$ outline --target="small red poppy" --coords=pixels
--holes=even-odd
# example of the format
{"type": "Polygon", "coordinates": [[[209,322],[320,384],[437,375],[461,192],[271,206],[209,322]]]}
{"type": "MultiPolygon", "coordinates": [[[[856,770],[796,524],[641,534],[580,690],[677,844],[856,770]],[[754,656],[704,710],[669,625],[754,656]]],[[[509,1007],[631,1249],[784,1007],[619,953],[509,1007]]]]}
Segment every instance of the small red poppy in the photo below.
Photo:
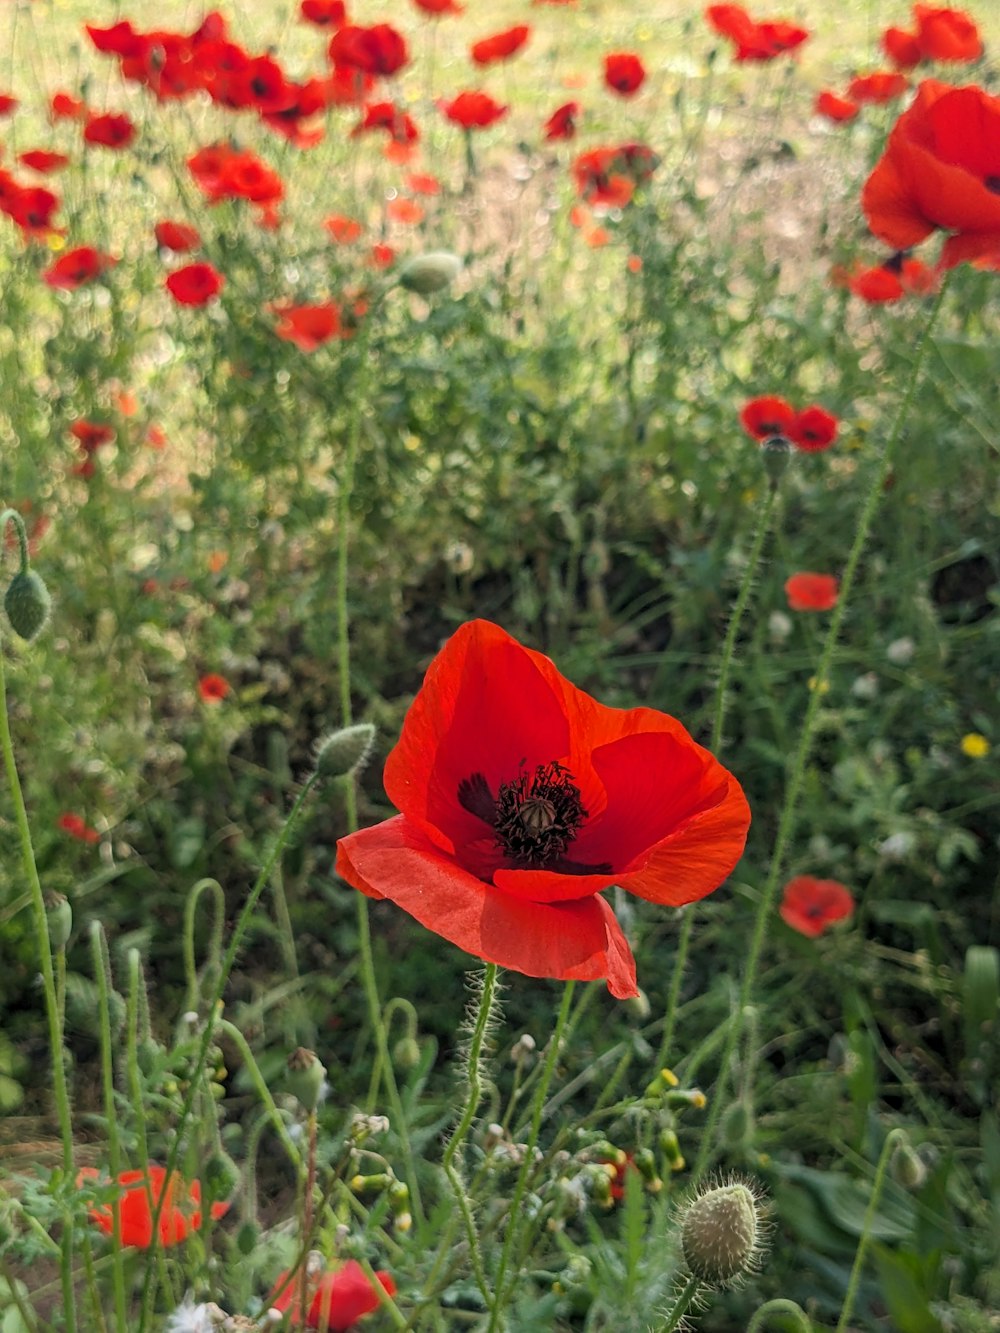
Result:
{"type": "Polygon", "coordinates": [[[227,697],[232,687],[224,676],[216,673],[209,673],[199,679],[198,686],[198,692],[202,700],[207,703],[214,704],[219,703],[227,697]]]}
{"type": "MultiPolygon", "coordinates": [[[[362,1317],[379,1309],[380,1300],[367,1274],[356,1260],[348,1260],[339,1268],[324,1273],[318,1280],[311,1281],[309,1286],[310,1300],[305,1323],[306,1328],[336,1331],[348,1330],[362,1317]]],[[[271,1298],[272,1308],[288,1315],[292,1327],[300,1327],[300,1287],[296,1278],[286,1284],[289,1274],[283,1271],[279,1276],[273,1289],[276,1293],[284,1286],[280,1295],[271,1298]]],[[[384,1291],[391,1296],[396,1293],[396,1283],[386,1270],[378,1270],[375,1275],[384,1291]]]]}
{"type": "Polygon", "coordinates": [[[363,235],[364,228],[361,222],[343,215],[333,214],[324,219],[323,226],[337,244],[351,244],[363,235]]]}
{"type": "Polygon", "coordinates": [[[877,71],[866,75],[853,77],[848,86],[848,97],[859,103],[885,103],[901,96],[909,88],[909,82],[903,74],[897,72],[877,71]]]}
{"type": "Polygon", "coordinates": [[[419,130],[412,117],[390,101],[367,104],[361,119],[351,132],[353,138],[369,130],[386,130],[395,143],[410,144],[415,143],[419,137],[419,130]]]}
{"type": "Polygon", "coordinates": [[[550,141],[574,138],[577,130],[577,122],[581,108],[579,102],[571,101],[556,109],[544,124],[543,129],[545,139],[550,141]]]}
{"type": "Polygon", "coordinates": [[[116,264],[117,260],[89,246],[83,246],[65,252],[47,269],[42,272],[43,279],[50,287],[63,290],[72,290],[99,277],[102,272],[116,264]]]}
{"type": "Polygon", "coordinates": [[[509,106],[499,104],[489,95],[480,91],[462,91],[450,101],[440,101],[439,106],[449,120],[467,130],[475,128],[485,128],[493,124],[507,114],[509,106]]]}
{"type": "Polygon", "coordinates": [[[85,127],[83,137],[87,143],[115,149],[124,148],[132,141],[136,133],[135,126],[128,116],[122,114],[108,113],[89,117],[85,127]]]}
{"type": "Polygon", "coordinates": [[[920,63],[923,56],[916,34],[897,27],[889,27],[883,33],[880,40],[880,46],[891,64],[897,69],[905,72],[910,70],[920,63]]]}
{"type": "Polygon", "coordinates": [[[810,938],[818,937],[835,924],[850,917],[854,910],[854,899],[850,890],[839,881],[818,879],[808,876],[797,876],[785,885],[779,911],[782,918],[791,928],[810,938]]]}
{"type": "Polygon", "coordinates": [[[331,301],[320,304],[282,307],[275,310],[280,319],[274,330],[277,336],[296,345],[302,351],[311,352],[332,338],[345,336],[339,305],[331,301]]]}
{"type": "Polygon", "coordinates": [[[10,94],[0,93],[0,116],[5,116],[12,113],[19,104],[19,99],[10,94]]]}
{"type": "Polygon", "coordinates": [[[406,180],[407,187],[412,193],[425,196],[438,196],[441,192],[441,181],[435,176],[428,173],[411,173],[406,180]]]}
{"type": "Polygon", "coordinates": [[[629,96],[638,91],[646,77],[645,67],[639,57],[633,53],[614,53],[606,56],[604,62],[604,81],[607,87],[622,96],[629,96]]]}
{"type": "Polygon", "coordinates": [[[834,576],[810,572],[798,572],[789,577],[785,584],[785,590],[789,608],[794,611],[813,611],[820,612],[830,610],[836,605],[839,588],[838,580],[834,576]]]}
{"type": "Polygon", "coordinates": [[[26,236],[31,237],[61,234],[53,225],[52,216],[60,206],[60,200],[56,194],[42,187],[22,187],[7,173],[0,169],[0,211],[10,217],[26,236]]]}
{"type": "Polygon", "coordinates": [[[68,155],[54,151],[35,149],[18,154],[18,161],[24,166],[41,173],[50,173],[62,169],[69,163],[70,159],[68,155]]]}
{"type": "MultiPolygon", "coordinates": [[[[167,1181],[165,1168],[150,1164],[147,1174],[140,1170],[129,1170],[119,1174],[118,1183],[122,1189],[121,1198],[113,1204],[90,1209],[91,1220],[109,1236],[114,1232],[113,1214],[118,1213],[122,1245],[146,1249],[153,1244],[153,1214],[162,1196],[166,1196],[159,1218],[157,1233],[159,1243],[166,1248],[182,1242],[202,1225],[200,1182],[196,1180],[187,1185],[176,1173],[167,1181]]],[[[77,1184],[100,1177],[95,1168],[82,1168],[77,1175],[77,1184]]],[[[215,1202],[210,1209],[213,1220],[222,1217],[229,1209],[228,1202],[215,1202]]]]}
{"type": "Polygon", "coordinates": [[[386,77],[395,74],[408,63],[409,55],[407,44],[401,33],[389,24],[382,23],[368,27],[346,24],[332,38],[329,47],[329,59],[337,66],[346,66],[376,77],[386,77]]]}
{"type": "Polygon", "coordinates": [[[974,86],[959,88],[928,79],[919,85],[915,100],[896,120],[881,158],[863,187],[861,201],[872,232],[898,251],[911,248],[939,229],[953,233],[944,243],[940,264],[947,269],[961,262],[1000,256],[1000,191],[997,186],[1000,163],[1000,99],[974,86]]]}
{"type": "Polygon", "coordinates": [[[396,252],[393,246],[381,243],[377,243],[371,247],[369,262],[372,268],[383,269],[391,267],[396,258],[396,252]]]}
{"type": "Polygon", "coordinates": [[[371,898],[389,898],[431,930],[484,960],[536,977],[590,980],[605,978],[612,995],[623,999],[637,994],[632,952],[602,892],[614,884],[660,905],[676,906],[702,898],[720,885],[741,856],[751,814],[739,784],[675,719],[649,708],[617,709],[602,705],[566,680],[547,656],[524,647],[491,622],[475,620],[459,628],[432,662],[384,770],[385,791],[402,814],[339,841],[336,867],[345,880],[371,898]]]}
{"type": "Polygon", "coordinates": [[[836,123],[848,122],[856,118],[860,109],[857,103],[828,90],[824,90],[817,95],[814,105],[815,112],[836,123]]]}
{"type": "Polygon", "coordinates": [[[866,268],[859,265],[848,268],[838,267],[832,271],[831,280],[835,285],[847,287],[850,291],[870,304],[892,304],[907,295],[926,295],[937,289],[938,273],[920,260],[898,253],[880,265],[866,268]]]}
{"type": "Polygon", "coordinates": [[[435,16],[446,14],[460,14],[464,12],[464,7],[456,3],[456,0],[413,0],[417,7],[424,12],[430,15],[435,16]]]}
{"type": "Polygon", "coordinates": [[[531,33],[529,25],[520,24],[474,43],[470,49],[470,57],[476,64],[485,65],[509,59],[526,45],[531,33]]]}
{"type": "Polygon", "coordinates": [[[346,8],[344,0],[301,0],[300,10],[301,18],[319,27],[338,26],[346,21],[346,8]]]}
{"type": "Polygon", "coordinates": [[[53,94],[50,99],[50,115],[53,120],[62,119],[86,119],[89,113],[85,101],[77,98],[65,92],[60,91],[53,94]]]}
{"type": "Polygon", "coordinates": [[[225,279],[212,265],[206,262],[196,262],[177,269],[167,277],[164,284],[176,302],[183,305],[202,306],[219,294],[224,285],[225,279]]]}
{"type": "Polygon", "coordinates": [[[838,418],[818,405],[812,405],[797,413],[788,430],[788,437],[798,449],[808,452],[818,452],[829,448],[834,442],[837,436],[839,425],[838,418]]]}
{"type": "Polygon", "coordinates": [[[789,436],[795,420],[795,411],[786,400],[778,396],[769,396],[765,395],[748,401],[740,411],[740,421],[747,433],[756,439],[761,440],[777,435],[789,436]]]}
{"type": "Polygon", "coordinates": [[[114,440],[116,432],[113,427],[105,423],[98,423],[83,418],[70,425],[69,432],[78,442],[83,451],[87,453],[92,453],[101,446],[114,440]]]}
{"type": "Polygon", "coordinates": [[[90,844],[97,843],[100,839],[100,835],[97,830],[89,827],[81,816],[75,813],[64,813],[57,819],[57,825],[61,830],[78,840],[90,844]]]}
{"type": "Polygon", "coordinates": [[[182,253],[197,248],[201,243],[201,238],[198,230],[189,224],[168,220],[155,223],[154,232],[157,244],[161,248],[175,252],[182,253]]]}
{"type": "Polygon", "coordinates": [[[936,7],[918,3],[914,5],[913,10],[917,25],[916,42],[924,59],[952,63],[970,63],[979,59],[983,52],[982,38],[974,21],[965,11],[944,7],[936,7]]]}

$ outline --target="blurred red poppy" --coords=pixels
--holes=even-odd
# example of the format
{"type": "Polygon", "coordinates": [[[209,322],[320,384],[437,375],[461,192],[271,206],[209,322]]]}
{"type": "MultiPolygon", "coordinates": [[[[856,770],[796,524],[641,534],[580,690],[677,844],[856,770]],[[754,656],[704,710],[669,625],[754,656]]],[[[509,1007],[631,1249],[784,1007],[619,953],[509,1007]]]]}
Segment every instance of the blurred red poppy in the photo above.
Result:
{"type": "Polygon", "coordinates": [[[848,84],[847,96],[858,103],[885,103],[901,96],[909,88],[909,82],[903,74],[895,72],[877,71],[866,75],[854,77],[848,84]]]}
{"type": "Polygon", "coordinates": [[[435,196],[441,194],[441,181],[435,176],[428,173],[411,173],[406,180],[407,187],[413,193],[428,196],[435,196]]]}
{"type": "Polygon", "coordinates": [[[165,286],[176,302],[183,305],[200,306],[217,296],[224,286],[225,278],[208,262],[196,262],[177,269],[166,277],[165,286]]]}
{"type": "Polygon", "coordinates": [[[69,433],[76,439],[82,450],[86,453],[92,453],[101,446],[114,440],[116,433],[114,428],[106,423],[99,423],[86,419],[81,419],[74,422],[69,429],[69,433]]]}
{"type": "Polygon", "coordinates": [[[409,144],[416,142],[419,137],[418,127],[410,115],[399,108],[393,102],[387,101],[366,105],[361,121],[352,130],[352,137],[371,130],[386,130],[394,142],[409,144]]]}
{"type": "Polygon", "coordinates": [[[303,19],[317,26],[338,26],[346,21],[346,8],[344,0],[301,0],[300,13],[303,19]]]}
{"type": "Polygon", "coordinates": [[[858,104],[829,90],[823,90],[817,96],[814,103],[815,112],[834,122],[840,123],[850,121],[857,117],[860,108],[858,104]]]}
{"type": "Polygon", "coordinates": [[[766,395],[749,400],[740,411],[740,421],[746,431],[756,439],[761,440],[777,435],[789,436],[795,420],[795,411],[787,401],[779,396],[766,395]]]}
{"type": "Polygon", "coordinates": [[[742,5],[725,3],[710,5],[705,12],[709,24],[721,35],[732,41],[736,47],[735,59],[739,62],[762,62],[771,60],[798,47],[810,36],[808,30],[785,20],[754,21],[742,5]]]}
{"type": "Polygon", "coordinates": [[[660,905],[676,906],[702,898],[720,885],[741,856],[751,814],[739,784],[675,719],[649,708],[617,709],[602,705],[566,680],[546,656],[524,647],[491,622],[477,620],[460,627],[432,662],[384,770],[385,789],[401,815],[339,841],[336,868],[346,881],[373,898],[389,898],[430,929],[484,960],[536,977],[605,979],[614,997],[636,995],[634,958],[612,910],[599,894],[614,884],[660,905]]]}
{"type": "Polygon", "coordinates": [[[819,406],[812,405],[797,413],[788,429],[788,437],[797,448],[803,451],[814,452],[822,451],[830,447],[835,441],[839,427],[838,418],[819,406]]]}
{"type": "Polygon", "coordinates": [[[75,813],[64,813],[57,819],[57,827],[77,840],[90,844],[95,844],[101,839],[98,831],[89,827],[81,816],[75,813]]]}
{"type": "Polygon", "coordinates": [[[892,304],[907,295],[927,295],[938,287],[938,273],[919,260],[898,253],[880,265],[866,268],[858,264],[850,268],[837,267],[831,274],[831,281],[836,285],[845,287],[870,304],[892,304]]]}
{"type": "Polygon", "coordinates": [[[638,91],[646,78],[646,71],[639,57],[633,53],[614,53],[606,56],[604,62],[604,83],[613,91],[623,96],[629,96],[638,91]]]}
{"type": "MultiPolygon", "coordinates": [[[[99,1228],[110,1236],[114,1230],[113,1214],[118,1213],[121,1242],[126,1246],[147,1249],[154,1241],[152,1223],[153,1213],[164,1193],[165,1199],[159,1218],[157,1236],[160,1244],[166,1247],[181,1243],[202,1225],[200,1182],[196,1180],[188,1184],[175,1174],[167,1181],[165,1168],[150,1164],[147,1174],[140,1170],[131,1170],[119,1173],[118,1184],[123,1188],[121,1198],[115,1204],[92,1208],[89,1215],[99,1228]]],[[[98,1178],[100,1173],[94,1168],[82,1168],[77,1174],[77,1183],[98,1178]]],[[[210,1211],[213,1219],[221,1218],[230,1209],[227,1202],[212,1203],[210,1211]]]]}
{"type": "Polygon", "coordinates": [[[807,937],[816,938],[836,923],[849,918],[854,912],[854,899],[850,890],[839,881],[818,879],[808,876],[797,876],[785,885],[779,912],[786,924],[807,937]]]}
{"type": "Polygon", "coordinates": [[[116,149],[123,148],[130,144],[136,133],[135,126],[128,116],[123,114],[107,113],[108,114],[93,115],[88,119],[84,129],[83,137],[86,143],[116,149]]]}
{"type": "Polygon", "coordinates": [[[230,694],[231,687],[227,679],[218,673],[209,673],[199,679],[198,686],[198,693],[203,702],[213,704],[220,703],[230,694]]]}
{"type": "Polygon", "coordinates": [[[413,0],[417,7],[429,15],[436,16],[447,14],[460,14],[464,12],[464,7],[460,5],[454,0],[413,0]]]}
{"type": "Polygon", "coordinates": [[[14,111],[19,104],[19,99],[10,94],[0,93],[0,117],[10,114],[14,111]]]}
{"type": "Polygon", "coordinates": [[[119,262],[110,256],[97,251],[94,247],[83,246],[65,252],[47,269],[42,274],[44,281],[51,287],[64,290],[72,290],[99,277],[102,272],[119,262]]]}
{"type": "Polygon", "coordinates": [[[924,59],[952,63],[970,63],[979,59],[983,52],[983,45],[979,31],[973,19],[964,11],[946,7],[937,7],[918,3],[914,5],[913,10],[917,25],[916,42],[924,59]]]}
{"type": "Polygon", "coordinates": [[[880,46],[892,65],[902,71],[909,71],[919,64],[923,56],[916,34],[897,27],[889,27],[883,33],[880,40],[880,46]]]}
{"type": "Polygon", "coordinates": [[[392,76],[407,64],[409,57],[407,45],[401,33],[389,24],[381,23],[368,27],[346,24],[332,38],[329,47],[329,57],[335,65],[353,68],[373,76],[392,76]]]}
{"type": "Polygon", "coordinates": [[[180,253],[186,252],[196,248],[201,244],[200,234],[195,227],[185,223],[167,220],[163,220],[155,224],[154,231],[157,244],[161,248],[180,253]]]}
{"type": "Polygon", "coordinates": [[[60,119],[86,119],[89,113],[85,101],[77,98],[65,92],[60,91],[53,94],[50,99],[50,115],[53,120],[60,119]]]}
{"type": "Polygon", "coordinates": [[[474,63],[484,65],[508,59],[524,47],[529,39],[531,32],[529,25],[520,24],[474,43],[470,49],[470,56],[474,63]]]}
{"type": "Polygon", "coordinates": [[[795,611],[815,611],[820,612],[832,609],[836,605],[839,587],[838,581],[834,576],[810,572],[800,572],[792,575],[785,583],[785,590],[789,608],[795,611]]]}
{"type": "Polygon", "coordinates": [[[448,119],[467,130],[475,128],[485,128],[493,124],[507,114],[509,106],[499,104],[489,95],[480,91],[462,91],[450,101],[439,101],[438,105],[448,119]]]}
{"type": "Polygon", "coordinates": [[[61,205],[57,195],[50,190],[37,186],[26,187],[19,185],[10,174],[0,169],[0,211],[9,217],[27,237],[43,237],[58,233],[52,222],[52,215],[61,205]]]}
{"type": "Polygon", "coordinates": [[[322,304],[278,307],[275,312],[280,317],[275,329],[277,336],[296,345],[303,351],[312,352],[331,338],[345,336],[339,306],[331,300],[322,304]]]}
{"type": "Polygon", "coordinates": [[[900,115],[889,136],[884,153],[863,187],[861,202],[872,232],[897,250],[907,249],[928,237],[937,228],[954,233],[945,241],[940,262],[945,269],[967,260],[1000,259],[1000,191],[997,186],[1000,163],[1000,99],[974,86],[957,88],[931,79],[920,84],[914,103],[900,115]]]}
{"type": "Polygon", "coordinates": [[[550,141],[573,138],[577,130],[577,121],[581,108],[579,102],[571,101],[556,109],[544,124],[543,129],[545,139],[550,141]]]}
{"type": "Polygon", "coordinates": [[[362,224],[357,220],[343,215],[333,214],[324,219],[323,225],[334,241],[340,244],[349,244],[360,238],[363,234],[364,229],[362,224]]]}
{"type": "Polygon", "coordinates": [[[61,169],[69,163],[70,159],[66,154],[47,150],[35,149],[18,154],[18,161],[24,166],[41,173],[50,173],[61,169]]]}
{"type": "MultiPolygon", "coordinates": [[[[306,1328],[339,1331],[349,1329],[362,1317],[377,1310],[381,1302],[366,1272],[356,1260],[348,1260],[339,1268],[325,1273],[309,1285],[309,1303],[305,1324],[306,1328]]],[[[279,1275],[273,1291],[284,1289],[280,1295],[271,1298],[271,1307],[288,1316],[292,1327],[300,1327],[300,1287],[296,1277],[284,1287],[289,1275],[284,1272],[279,1275]]],[[[375,1275],[383,1289],[391,1296],[396,1293],[396,1284],[388,1271],[378,1270],[375,1275]]]]}

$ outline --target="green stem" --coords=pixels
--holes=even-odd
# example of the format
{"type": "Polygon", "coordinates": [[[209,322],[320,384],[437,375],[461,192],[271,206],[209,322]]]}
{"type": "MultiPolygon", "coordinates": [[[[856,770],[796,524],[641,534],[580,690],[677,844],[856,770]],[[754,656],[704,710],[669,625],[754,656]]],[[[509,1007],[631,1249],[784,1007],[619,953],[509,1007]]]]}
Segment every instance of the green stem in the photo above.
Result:
{"type": "Polygon", "coordinates": [[[5,533],[7,522],[13,522],[17,536],[19,551],[19,574],[26,574],[29,570],[29,555],[26,528],[23,518],[19,512],[11,508],[5,508],[0,515],[0,538],[5,533]]]}
{"type": "MultiPolygon", "coordinates": [[[[40,960],[48,1030],[54,1094],[61,1137],[63,1170],[68,1182],[75,1178],[72,1121],[63,1054],[62,1020],[58,1003],[51,945],[43,893],[36,866],[29,824],[15,759],[8,717],[3,647],[0,642],[0,744],[14,811],[24,873],[28,882],[40,960]]],[[[60,1274],[62,1284],[66,1333],[75,1333],[76,1321],[72,1275],[74,1231],[72,1214],[68,1212],[63,1219],[60,1274]]]]}
{"type": "MultiPolygon", "coordinates": [[[[115,1092],[110,1015],[110,993],[109,962],[106,939],[100,922],[94,920],[90,927],[93,969],[98,987],[98,1012],[102,1082],[108,1142],[108,1162],[111,1179],[117,1183],[122,1167],[115,1092]]],[[[112,1267],[115,1316],[118,1330],[122,1333],[127,1329],[127,1305],[123,1248],[121,1232],[121,1206],[116,1204],[112,1206],[112,1267]]],[[[141,1120],[142,1113],[141,1104],[136,1109],[141,1120]]]]}
{"type": "Polygon", "coordinates": [[[493,1008],[499,967],[493,963],[488,963],[484,971],[480,1001],[468,1054],[467,1067],[468,1093],[463,1114],[445,1150],[442,1163],[447,1169],[464,1141],[475,1117],[482,1095],[482,1079],[481,1058],[493,1008]]]}
{"type": "Polygon", "coordinates": [[[703,1175],[713,1148],[714,1136],[723,1107],[722,1089],[741,1030],[741,1014],[750,1003],[765,935],[770,919],[787,851],[795,829],[799,799],[805,778],[823,697],[861,557],[893,463],[894,458],[930,346],[930,336],[949,284],[946,276],[925,324],[916,348],[912,369],[856,526],[854,538],[841,579],[838,599],[832,614],[815,675],[815,685],[810,696],[779,819],[768,875],[759,901],[739,1001],[720,1066],[720,1078],[704,1130],[691,1184],[696,1184],[703,1175]]]}
{"type": "Polygon", "coordinates": [[[208,946],[205,952],[207,976],[206,980],[211,981],[211,970],[217,963],[222,951],[222,939],[225,916],[225,896],[221,885],[214,878],[203,878],[194,884],[188,893],[185,904],[183,950],[185,971],[187,982],[187,1007],[189,1011],[197,1011],[199,999],[199,982],[197,964],[195,956],[195,930],[197,909],[202,895],[210,891],[213,901],[212,923],[208,946]]]}
{"type": "MultiPolygon", "coordinates": [[[[735,647],[743,617],[747,609],[770,526],[777,495],[777,486],[770,483],[765,503],[759,515],[750,553],[728,624],[722,650],[715,699],[712,729],[708,748],[717,755],[720,748],[727,704],[728,687],[735,651],[735,647]]],[[[684,913],[679,934],[668,999],[663,1033],[657,1058],[658,1065],[664,1066],[673,1043],[680,992],[686,965],[695,916],[695,906],[690,904],[684,913]]]]}
{"type": "Polygon", "coordinates": [[[674,1303],[665,1322],[656,1329],[654,1333],[673,1333],[678,1327],[690,1306],[696,1298],[702,1285],[701,1280],[692,1275],[688,1277],[684,1286],[674,1303]]]}
{"type": "Polygon", "coordinates": [[[887,1136],[877,1166],[863,1227],[842,1308],[835,1333],[844,1333],[850,1321],[865,1260],[875,1218],[892,1154],[898,1143],[906,1141],[904,1131],[896,1127],[887,1136]]]}
{"type": "Polygon", "coordinates": [[[522,1216],[521,1206],[534,1163],[534,1151],[538,1140],[543,1108],[557,1059],[568,1017],[575,983],[569,980],[565,985],[560,1008],[550,1041],[543,1071],[535,1090],[532,1107],[531,1126],[522,1163],[508,1215],[507,1229],[495,1281],[495,1298],[492,1306],[487,1333],[493,1333],[503,1325],[498,1323],[506,1303],[504,1282],[522,1216]]]}
{"type": "Polygon", "coordinates": [[[265,1109],[290,1161],[301,1175],[304,1169],[301,1154],[291,1137],[250,1047],[242,1031],[228,1020],[220,1018],[216,1023],[216,1030],[228,1036],[237,1047],[256,1091],[265,1109]]]}
{"type": "Polygon", "coordinates": [[[746,1333],[762,1333],[771,1314],[781,1314],[789,1316],[795,1321],[797,1329],[802,1333],[811,1333],[812,1324],[799,1305],[789,1299],[779,1298],[767,1302],[754,1313],[747,1327],[746,1333]]]}

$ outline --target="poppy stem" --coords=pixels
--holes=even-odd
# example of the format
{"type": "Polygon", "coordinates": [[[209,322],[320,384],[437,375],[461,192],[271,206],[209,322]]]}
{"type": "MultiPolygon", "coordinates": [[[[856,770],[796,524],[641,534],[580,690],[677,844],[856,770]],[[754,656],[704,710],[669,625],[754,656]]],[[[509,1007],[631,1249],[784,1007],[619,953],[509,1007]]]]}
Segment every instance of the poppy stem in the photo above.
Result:
{"type": "Polygon", "coordinates": [[[484,971],[478,1009],[468,1053],[466,1074],[468,1083],[468,1093],[463,1114],[445,1150],[441,1165],[448,1168],[465,1139],[475,1117],[482,1095],[482,1072],[481,1059],[487,1033],[495,1016],[495,1004],[496,986],[499,969],[496,963],[487,963],[484,971]]]}
{"type": "Polygon", "coordinates": [[[503,1326],[499,1322],[506,1304],[504,1282],[522,1219],[522,1203],[530,1175],[535,1165],[534,1154],[539,1134],[543,1109],[569,1015],[575,982],[571,980],[565,984],[560,1008],[548,1046],[544,1067],[534,1094],[531,1116],[531,1125],[518,1178],[508,1214],[508,1226],[494,1284],[495,1295],[486,1333],[493,1333],[503,1326]]]}
{"type": "MultiPolygon", "coordinates": [[[[108,1165],[112,1180],[117,1181],[122,1168],[114,1080],[113,1045],[110,1014],[110,992],[111,988],[110,965],[106,938],[100,922],[95,920],[90,927],[93,970],[98,987],[98,1012],[102,1082],[108,1144],[108,1165]]],[[[112,1251],[115,1316],[118,1329],[127,1329],[127,1311],[121,1206],[117,1201],[111,1207],[113,1247],[112,1251]]],[[[142,1121],[141,1102],[135,1109],[137,1120],[142,1121]]]]}
{"type": "Polygon", "coordinates": [[[656,1329],[654,1333],[673,1333],[678,1327],[687,1311],[696,1298],[703,1283],[699,1278],[692,1275],[687,1278],[684,1286],[678,1295],[667,1317],[666,1321],[656,1329]]]}
{"type": "Polygon", "coordinates": [[[880,1202],[887,1170],[894,1151],[898,1144],[907,1142],[905,1132],[897,1126],[888,1133],[879,1158],[861,1233],[841,1313],[834,1333],[844,1333],[849,1324],[878,1206],[880,1202]]]}
{"type": "MultiPolygon", "coordinates": [[[[769,483],[764,506],[760,511],[749,556],[729,620],[722,650],[715,696],[712,729],[708,748],[717,756],[721,747],[730,676],[740,627],[751,597],[767,536],[770,530],[778,489],[775,485],[769,483]]],[[[673,1042],[679,999],[695,917],[695,907],[692,903],[684,912],[679,933],[657,1064],[662,1067],[666,1062],[673,1042]]]]}
{"type": "Polygon", "coordinates": [[[762,1333],[771,1314],[784,1316],[786,1321],[791,1318],[800,1333],[811,1333],[812,1325],[799,1305],[788,1299],[778,1298],[767,1302],[754,1313],[747,1327],[747,1333],[762,1333]]]}
{"type": "MultiPolygon", "coordinates": [[[[54,1095],[60,1131],[63,1170],[68,1181],[74,1179],[74,1148],[71,1112],[64,1060],[62,1015],[58,1001],[48,920],[43,892],[37,870],[28,818],[15,760],[8,715],[3,646],[0,642],[0,746],[13,806],[25,877],[28,883],[34,920],[34,931],[39,954],[47,1020],[54,1095]]],[[[61,1275],[66,1333],[76,1333],[76,1317],[72,1271],[74,1239],[73,1215],[68,1210],[62,1218],[61,1275]]]]}
{"type": "Polygon", "coordinates": [[[860,513],[822,649],[788,781],[776,832],[769,870],[759,901],[738,1004],[734,1012],[691,1183],[696,1185],[705,1172],[713,1148],[716,1130],[724,1107],[724,1086],[742,1029],[743,1014],[751,1002],[763,945],[786,856],[795,830],[798,807],[824,695],[838,641],[862,555],[893,464],[894,458],[923,370],[931,340],[931,334],[949,286],[950,272],[942,283],[918,341],[909,378],[905,386],[879,462],[860,513]]]}

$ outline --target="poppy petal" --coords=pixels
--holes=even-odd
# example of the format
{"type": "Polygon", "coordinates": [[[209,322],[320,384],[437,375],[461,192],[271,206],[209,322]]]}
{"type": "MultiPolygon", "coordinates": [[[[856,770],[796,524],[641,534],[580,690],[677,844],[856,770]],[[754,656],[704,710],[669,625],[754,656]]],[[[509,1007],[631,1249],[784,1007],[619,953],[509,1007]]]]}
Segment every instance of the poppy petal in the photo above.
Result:
{"type": "Polygon", "coordinates": [[[336,870],[350,885],[375,898],[387,897],[428,928],[475,956],[533,977],[586,980],[606,979],[610,993],[618,999],[637,995],[634,958],[614,914],[603,899],[595,897],[555,905],[526,901],[485,883],[443,856],[413,822],[400,816],[339,841],[336,870]]]}

